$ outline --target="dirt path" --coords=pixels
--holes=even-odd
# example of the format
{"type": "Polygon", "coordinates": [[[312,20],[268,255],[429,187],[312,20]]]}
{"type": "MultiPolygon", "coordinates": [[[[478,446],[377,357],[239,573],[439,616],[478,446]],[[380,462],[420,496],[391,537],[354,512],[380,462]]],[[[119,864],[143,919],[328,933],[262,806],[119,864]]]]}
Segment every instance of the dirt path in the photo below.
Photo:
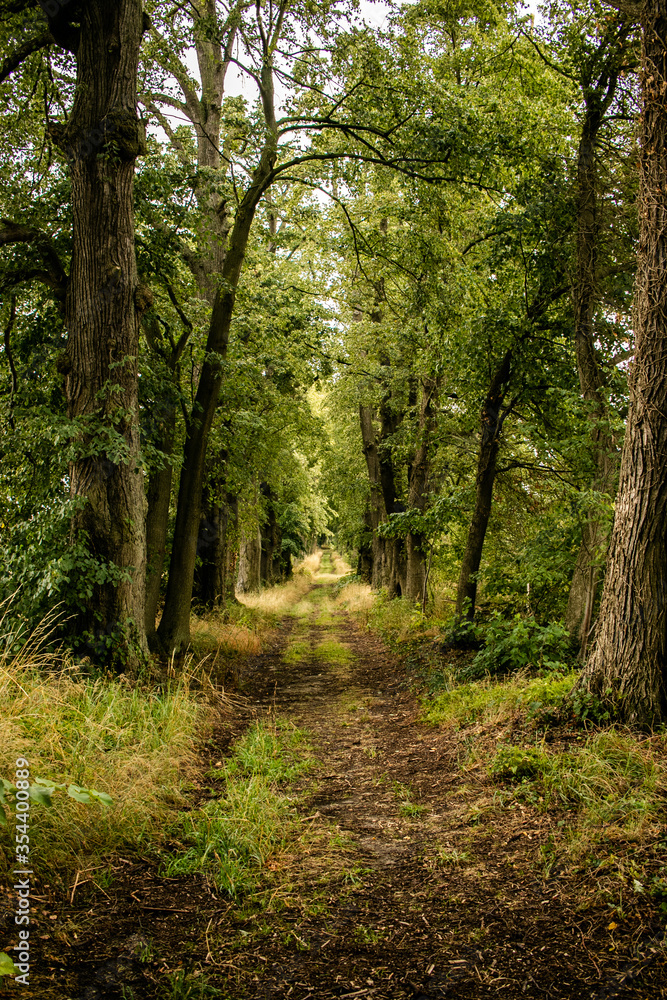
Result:
{"type": "MultiPolygon", "coordinates": [[[[273,647],[248,661],[240,679],[249,710],[243,724],[224,714],[207,747],[202,774],[224,755],[249,716],[287,718],[307,730],[318,765],[291,789],[302,835],[292,855],[279,857],[275,893],[235,903],[220,897],[202,875],[166,878],[158,861],[130,856],[116,860],[114,881],[99,893],[87,884],[38,925],[41,952],[36,987],[20,991],[22,996],[61,1000],[201,1000],[282,1000],[487,998],[573,1000],[656,1000],[667,995],[667,969],[662,931],[646,914],[612,912],[602,903],[581,904],[582,894],[570,871],[545,877],[540,858],[555,820],[527,807],[493,808],[497,790],[461,734],[424,725],[407,682],[405,668],[372,633],[359,627],[334,599],[333,578],[319,574],[311,589],[275,629],[273,647]]],[[[7,994],[18,995],[19,987],[5,983],[7,994]]]]}
{"type": "Polygon", "coordinates": [[[302,869],[301,903],[273,917],[276,926],[235,960],[235,985],[227,995],[237,998],[418,998],[458,997],[649,998],[667,996],[664,957],[640,931],[621,941],[609,931],[610,913],[603,906],[578,915],[574,893],[557,879],[539,878],[537,860],[550,822],[520,807],[498,821],[470,810],[489,778],[469,767],[461,769],[461,740],[419,722],[417,705],[406,688],[404,669],[371,634],[362,630],[332,602],[331,587],[319,582],[294,611],[296,618],[281,652],[259,658],[246,682],[259,702],[307,729],[324,770],[302,784],[306,813],[315,825],[325,817],[346,837],[345,874],[322,888],[322,868],[313,857],[302,869]]]}

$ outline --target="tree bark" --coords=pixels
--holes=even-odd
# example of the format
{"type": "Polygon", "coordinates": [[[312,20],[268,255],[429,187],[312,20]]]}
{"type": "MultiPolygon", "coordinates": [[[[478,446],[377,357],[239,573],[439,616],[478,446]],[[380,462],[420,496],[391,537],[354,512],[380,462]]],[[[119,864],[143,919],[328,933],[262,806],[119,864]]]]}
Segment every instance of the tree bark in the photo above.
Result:
{"type": "Polygon", "coordinates": [[[650,728],[667,716],[667,225],[667,49],[667,0],[648,0],[640,8],[642,35],[639,222],[640,228],[635,304],[636,350],[630,376],[631,405],[621,461],[620,479],[595,645],[585,666],[580,685],[613,705],[621,721],[650,728]]]}
{"type": "Polygon", "coordinates": [[[266,500],[266,511],[267,519],[261,532],[262,544],[261,567],[261,582],[270,586],[282,579],[282,534],[276,516],[271,488],[266,484],[262,484],[261,490],[266,500]]]}
{"type": "Polygon", "coordinates": [[[482,409],[480,443],[477,466],[475,503],[459,577],[457,592],[456,615],[474,620],[477,589],[477,575],[480,567],[485,537],[491,513],[493,494],[502,426],[509,411],[502,408],[507,384],[510,380],[512,352],[508,350],[494,375],[482,409]]]}
{"type": "Polygon", "coordinates": [[[222,382],[222,364],[226,356],[229,334],[238,284],[249,236],[257,205],[270,182],[277,153],[275,134],[272,130],[267,140],[252,182],[238,208],[233,226],[211,317],[206,350],[193,407],[193,416],[186,436],[168,583],[164,609],[158,632],[160,642],[167,653],[180,655],[188,646],[190,639],[190,614],[207,445],[222,382]]]}
{"type": "Polygon", "coordinates": [[[261,535],[258,525],[250,530],[242,529],[241,537],[237,586],[239,593],[255,592],[260,590],[261,584],[261,556],[262,552],[261,535]]]}
{"type": "Polygon", "coordinates": [[[69,418],[79,423],[78,456],[70,465],[70,495],[85,499],[85,505],[74,520],[73,531],[86,534],[91,553],[110,568],[105,582],[95,584],[84,625],[115,637],[113,657],[118,667],[137,667],[147,652],[144,618],[145,554],[145,504],[143,479],[139,461],[138,380],[139,326],[141,314],[150,303],[148,292],[138,286],[134,243],[133,182],[135,160],[144,147],[137,111],[136,81],[143,20],[141,0],[91,0],[72,11],[60,7],[49,25],[55,39],[76,53],[77,75],[72,113],[66,125],[51,125],[51,136],[69,158],[73,219],[73,252],[65,305],[65,319],[69,334],[63,370],[69,418]]]}
{"type": "MultiPolygon", "coordinates": [[[[596,152],[599,131],[616,89],[621,55],[627,34],[622,33],[610,49],[606,40],[601,43],[599,51],[608,64],[607,73],[600,74],[592,87],[589,79],[581,81],[585,104],[585,112],[578,152],[577,171],[577,249],[576,278],[573,291],[575,328],[574,344],[582,397],[590,405],[591,449],[595,470],[592,486],[596,492],[613,493],[617,471],[616,447],[607,426],[608,408],[603,389],[606,381],[595,351],[594,315],[599,299],[597,284],[597,266],[599,235],[597,204],[598,180],[596,162],[596,152]]],[[[578,641],[581,657],[585,654],[608,539],[605,527],[595,513],[590,512],[583,526],[582,538],[569,592],[565,623],[574,640],[578,641]]]]}
{"type": "Polygon", "coordinates": [[[169,405],[164,412],[160,438],[157,445],[165,456],[163,467],[150,472],[147,495],[146,540],[147,567],[146,572],[145,625],[149,647],[155,648],[157,639],[156,634],[156,621],[166,549],[173,470],[170,459],[173,446],[176,424],[176,405],[169,405]]]}
{"type": "Polygon", "coordinates": [[[359,410],[363,452],[365,456],[370,486],[369,514],[368,523],[371,533],[370,554],[370,583],[374,590],[384,586],[387,574],[386,557],[386,540],[378,535],[378,527],[387,520],[381,478],[380,463],[373,420],[373,413],[370,407],[360,405],[359,410]]]}
{"type": "Polygon", "coordinates": [[[160,641],[167,654],[182,655],[190,642],[190,613],[207,445],[220,391],[236,295],[246,249],[257,206],[271,183],[277,155],[278,129],[275,116],[272,56],[266,47],[259,82],[266,132],[260,159],[249,186],[237,209],[215,296],[209,328],[206,350],[185,442],[169,577],[164,610],[158,631],[160,641]]]}
{"type": "MultiPolygon", "coordinates": [[[[411,463],[409,481],[408,506],[409,510],[416,509],[423,513],[426,509],[428,501],[429,461],[429,447],[435,424],[434,396],[436,388],[434,383],[423,382],[421,388],[418,441],[416,451],[411,463]]],[[[426,565],[425,538],[421,533],[409,532],[406,539],[407,565],[406,573],[405,596],[413,600],[422,600],[424,596],[426,565]]]]}

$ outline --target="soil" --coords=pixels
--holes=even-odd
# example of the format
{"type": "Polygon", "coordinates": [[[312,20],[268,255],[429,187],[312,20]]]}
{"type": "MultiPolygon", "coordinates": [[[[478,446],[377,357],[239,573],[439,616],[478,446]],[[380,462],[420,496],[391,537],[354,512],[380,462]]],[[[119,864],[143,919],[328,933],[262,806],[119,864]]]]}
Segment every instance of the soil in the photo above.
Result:
{"type": "Polygon", "coordinates": [[[425,725],[403,661],[342,610],[330,610],[330,584],[316,583],[307,597],[304,616],[286,615],[268,649],[246,662],[239,678],[246,708],[234,714],[222,708],[215,730],[202,751],[202,774],[228,753],[233,740],[253,718],[274,714],[307,730],[318,765],[292,788],[303,828],[313,833],[301,855],[281,858],[274,897],[260,907],[221,899],[202,876],[164,878],[154,860],[131,856],[113,859],[116,879],[102,891],[85,881],[67,901],[52,898],[46,888],[38,901],[37,934],[41,950],[33,985],[26,988],[5,981],[0,994],[79,1000],[220,996],[234,1000],[366,998],[373,1000],[456,998],[655,999],[667,996],[667,966],[664,931],[651,903],[639,896],[613,909],[602,900],[593,875],[546,869],[542,857],[557,830],[558,818],[524,804],[502,809],[493,806],[499,788],[469,754],[471,740],[490,736],[425,725]],[[339,654],[328,662],[314,652],[323,641],[335,640],[348,650],[348,661],[339,654]],[[288,643],[296,637],[309,643],[310,652],[297,661],[282,658],[288,643]]]}

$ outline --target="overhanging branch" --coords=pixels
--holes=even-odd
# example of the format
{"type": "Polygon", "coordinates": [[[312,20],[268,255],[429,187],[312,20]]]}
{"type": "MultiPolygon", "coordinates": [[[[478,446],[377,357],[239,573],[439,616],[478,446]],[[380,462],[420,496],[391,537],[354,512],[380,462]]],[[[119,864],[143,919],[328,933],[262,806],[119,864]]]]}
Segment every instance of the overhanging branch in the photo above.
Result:
{"type": "Polygon", "coordinates": [[[47,30],[27,41],[10,55],[5,58],[0,66],[0,83],[4,82],[10,75],[21,63],[33,53],[55,42],[51,32],[47,30]]]}
{"type": "Polygon", "coordinates": [[[68,278],[57,251],[49,237],[36,227],[20,225],[4,218],[0,222],[0,247],[20,243],[28,244],[40,257],[43,267],[39,269],[26,267],[18,270],[10,276],[12,285],[23,281],[36,280],[43,282],[53,289],[58,299],[64,300],[67,286],[68,278]]]}

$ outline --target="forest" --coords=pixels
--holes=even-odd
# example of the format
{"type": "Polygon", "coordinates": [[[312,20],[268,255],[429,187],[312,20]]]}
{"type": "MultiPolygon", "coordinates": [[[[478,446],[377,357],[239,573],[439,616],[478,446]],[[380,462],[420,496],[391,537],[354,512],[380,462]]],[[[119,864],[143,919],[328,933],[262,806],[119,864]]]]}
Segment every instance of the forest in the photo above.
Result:
{"type": "Polygon", "coordinates": [[[0,866],[5,922],[0,954],[0,996],[96,998],[455,997],[646,998],[667,995],[667,827],[667,17],[667,0],[386,0],[0,0],[0,866]]]}

